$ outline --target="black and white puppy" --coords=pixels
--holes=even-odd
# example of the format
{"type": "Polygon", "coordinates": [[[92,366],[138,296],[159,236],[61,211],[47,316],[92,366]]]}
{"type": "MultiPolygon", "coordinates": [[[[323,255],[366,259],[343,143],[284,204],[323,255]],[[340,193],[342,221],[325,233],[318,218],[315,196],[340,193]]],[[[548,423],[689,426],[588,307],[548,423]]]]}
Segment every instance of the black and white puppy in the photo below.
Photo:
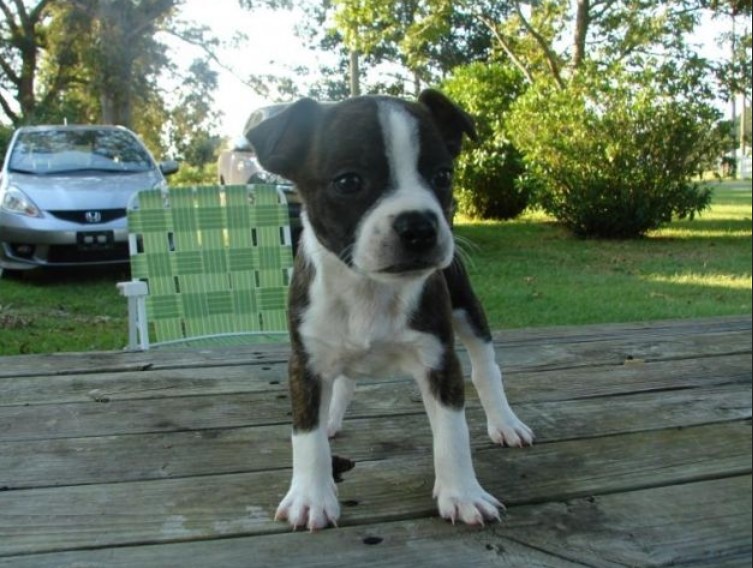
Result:
{"type": "Polygon", "coordinates": [[[467,347],[472,365],[472,379],[485,409],[492,441],[509,446],[530,445],[533,432],[519,420],[507,402],[485,315],[456,253],[451,228],[453,161],[460,152],[463,135],[477,137],[471,118],[438,91],[427,90],[414,102],[375,96],[354,98],[338,104],[321,104],[309,99],[301,100],[246,133],[263,167],[295,182],[304,203],[303,232],[290,292],[290,321],[292,352],[289,369],[293,411],[293,476],[290,489],[278,508],[277,518],[315,531],[337,521],[340,513],[328,439],[339,430],[353,390],[353,379],[393,372],[409,373],[418,382],[432,430],[435,473],[434,493],[442,517],[471,524],[499,518],[500,502],[481,487],[474,472],[464,408],[464,377],[453,346],[455,332],[467,347]]]}

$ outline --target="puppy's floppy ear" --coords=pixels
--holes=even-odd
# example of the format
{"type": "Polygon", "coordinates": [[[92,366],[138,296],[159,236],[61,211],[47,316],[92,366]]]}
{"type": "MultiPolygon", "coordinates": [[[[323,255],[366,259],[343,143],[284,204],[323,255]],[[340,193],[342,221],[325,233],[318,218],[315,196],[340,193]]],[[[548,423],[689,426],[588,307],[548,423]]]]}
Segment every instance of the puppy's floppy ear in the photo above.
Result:
{"type": "Polygon", "coordinates": [[[268,171],[296,181],[297,174],[307,155],[320,107],[318,103],[312,99],[304,98],[293,104],[280,113],[265,120],[243,134],[253,146],[260,164],[268,171]]]}
{"type": "Polygon", "coordinates": [[[418,101],[426,107],[433,116],[447,144],[449,150],[454,159],[460,154],[463,134],[467,135],[471,140],[476,141],[478,137],[473,120],[469,115],[443,94],[433,89],[426,89],[419,96],[418,101]]]}

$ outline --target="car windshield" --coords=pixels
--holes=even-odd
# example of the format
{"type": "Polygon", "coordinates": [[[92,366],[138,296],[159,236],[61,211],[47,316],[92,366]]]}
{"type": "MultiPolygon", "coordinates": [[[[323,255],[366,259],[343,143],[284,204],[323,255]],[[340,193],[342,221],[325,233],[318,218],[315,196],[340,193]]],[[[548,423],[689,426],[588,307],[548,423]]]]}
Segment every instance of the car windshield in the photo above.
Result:
{"type": "Polygon", "coordinates": [[[20,133],[14,145],[10,158],[9,169],[16,172],[40,175],[95,172],[126,173],[147,171],[154,168],[149,154],[137,139],[128,131],[112,129],[51,129],[47,130],[34,130],[20,133]]]}

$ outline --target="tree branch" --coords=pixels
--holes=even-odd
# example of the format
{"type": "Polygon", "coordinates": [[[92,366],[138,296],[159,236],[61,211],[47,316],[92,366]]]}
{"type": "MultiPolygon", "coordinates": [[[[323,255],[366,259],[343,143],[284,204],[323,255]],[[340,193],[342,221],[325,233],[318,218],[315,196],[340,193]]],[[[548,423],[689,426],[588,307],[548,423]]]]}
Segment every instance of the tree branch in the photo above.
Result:
{"type": "Polygon", "coordinates": [[[178,33],[176,30],[169,29],[165,29],[164,32],[169,34],[178,39],[188,44],[199,48],[207,55],[210,60],[221,68],[229,73],[244,85],[250,88],[255,92],[259,93],[258,87],[252,83],[239,76],[234,69],[223,62],[212,49],[207,47],[207,42],[200,39],[178,33]]]}
{"type": "Polygon", "coordinates": [[[518,17],[526,30],[536,41],[543,52],[548,65],[555,81],[559,88],[564,89],[565,85],[561,75],[560,67],[557,60],[558,56],[553,50],[547,41],[532,25],[524,16],[521,9],[521,2],[516,1],[515,6],[518,17]]]}
{"type": "Polygon", "coordinates": [[[515,53],[507,40],[499,31],[495,23],[486,18],[481,13],[476,13],[475,17],[491,31],[511,61],[521,72],[529,83],[535,82],[531,73],[520,58],[515,53]]]}
{"type": "Polygon", "coordinates": [[[36,23],[40,20],[42,16],[44,11],[54,0],[40,0],[39,2],[32,10],[29,14],[29,20],[36,23]]]}
{"type": "Polygon", "coordinates": [[[18,86],[20,82],[20,78],[15,71],[5,59],[0,58],[0,69],[5,72],[7,79],[16,86],[18,86]]]}
{"type": "Polygon", "coordinates": [[[15,16],[8,6],[4,0],[0,0],[0,10],[3,14],[12,36],[17,36],[20,31],[15,20],[15,16]]]}
{"type": "Polygon", "coordinates": [[[19,121],[19,115],[13,111],[8,102],[4,96],[2,92],[0,92],[0,106],[7,117],[11,120],[12,124],[17,125],[19,121]]]}

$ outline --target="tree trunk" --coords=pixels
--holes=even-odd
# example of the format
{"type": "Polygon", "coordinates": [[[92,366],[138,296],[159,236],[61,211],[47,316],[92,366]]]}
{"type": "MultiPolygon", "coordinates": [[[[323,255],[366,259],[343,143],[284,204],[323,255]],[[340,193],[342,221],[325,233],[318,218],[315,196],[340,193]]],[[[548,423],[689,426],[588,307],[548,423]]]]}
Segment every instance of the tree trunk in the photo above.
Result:
{"type": "Polygon", "coordinates": [[[350,91],[351,97],[356,97],[361,95],[360,80],[359,52],[355,50],[350,50],[350,62],[349,66],[350,78],[350,91]]]}
{"type": "Polygon", "coordinates": [[[576,21],[572,65],[573,69],[578,69],[582,64],[585,57],[586,41],[590,19],[590,0],[578,0],[577,4],[576,21]]]}

